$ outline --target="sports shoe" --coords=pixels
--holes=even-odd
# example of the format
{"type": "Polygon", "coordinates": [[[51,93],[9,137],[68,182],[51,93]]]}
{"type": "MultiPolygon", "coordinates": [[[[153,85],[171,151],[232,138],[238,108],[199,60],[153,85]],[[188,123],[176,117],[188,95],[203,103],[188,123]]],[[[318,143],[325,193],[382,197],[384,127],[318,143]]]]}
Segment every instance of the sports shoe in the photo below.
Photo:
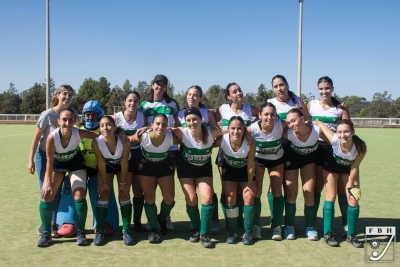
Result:
{"type": "Polygon", "coordinates": [[[273,227],[272,240],[278,241],[282,240],[281,226],[280,228],[280,226],[276,226],[274,229],[273,227]]]}
{"type": "Polygon", "coordinates": [[[346,224],[345,227],[344,225],[341,233],[341,237],[346,238],[347,236],[347,230],[348,228],[346,224]]]}
{"type": "Polygon", "coordinates": [[[334,247],[338,246],[338,243],[335,238],[335,234],[332,232],[327,232],[329,233],[325,234],[324,239],[325,243],[330,246],[334,247]]]}
{"type": "Polygon", "coordinates": [[[38,229],[38,235],[40,235],[41,237],[42,233],[42,225],[40,225],[40,227],[38,229]]]}
{"type": "Polygon", "coordinates": [[[211,248],[213,247],[213,243],[212,242],[207,234],[205,234],[201,236],[200,239],[200,244],[205,248],[211,248]]]}
{"type": "Polygon", "coordinates": [[[83,229],[78,229],[77,232],[77,245],[79,246],[83,246],[87,245],[87,241],[85,233],[85,230],[83,229]]]}
{"type": "Polygon", "coordinates": [[[250,230],[249,230],[245,232],[242,238],[242,241],[244,245],[252,245],[253,243],[252,238],[253,240],[250,230]]]}
{"type": "Polygon", "coordinates": [[[101,246],[105,244],[104,240],[104,236],[103,233],[99,232],[98,231],[95,235],[95,238],[93,240],[93,244],[96,246],[101,246]]]}
{"type": "Polygon", "coordinates": [[[216,234],[220,234],[220,228],[219,221],[217,220],[212,220],[211,222],[211,226],[210,233],[216,235],[216,234]]]}
{"type": "Polygon", "coordinates": [[[142,224],[141,222],[134,222],[134,223],[133,227],[134,231],[139,232],[144,232],[146,230],[142,224]]]}
{"type": "Polygon", "coordinates": [[[148,222],[146,224],[142,225],[144,229],[144,230],[149,231],[150,231],[150,226],[148,222]]]}
{"type": "Polygon", "coordinates": [[[174,228],[171,218],[170,214],[169,216],[167,216],[166,220],[166,224],[167,230],[172,231],[174,230],[174,228]]]}
{"type": "Polygon", "coordinates": [[[77,234],[77,230],[74,224],[64,223],[58,230],[58,235],[66,237],[76,236],[77,234]]]}
{"type": "Polygon", "coordinates": [[[352,245],[353,247],[358,248],[362,248],[364,247],[362,242],[358,240],[357,236],[354,234],[353,234],[349,236],[348,235],[346,241],[352,245]]]}
{"type": "Polygon", "coordinates": [[[237,237],[238,237],[237,233],[233,232],[229,232],[228,237],[226,240],[226,243],[231,244],[235,244],[236,242],[237,237]]]}
{"type": "Polygon", "coordinates": [[[55,237],[55,238],[59,237],[57,224],[52,224],[51,229],[51,237],[55,237]]]}
{"type": "Polygon", "coordinates": [[[196,231],[196,230],[193,225],[192,223],[191,223],[188,229],[190,232],[196,231]]]}
{"type": "Polygon", "coordinates": [[[318,238],[318,233],[314,227],[307,227],[305,231],[306,234],[308,239],[312,241],[316,241],[320,238],[318,238]]]}
{"type": "Polygon", "coordinates": [[[167,224],[166,221],[159,221],[160,231],[162,235],[166,235],[168,230],[167,228],[167,224]]]}
{"type": "Polygon", "coordinates": [[[150,244],[151,243],[158,243],[160,241],[161,237],[159,232],[155,231],[151,231],[148,238],[150,244]]]}
{"type": "Polygon", "coordinates": [[[46,231],[43,231],[40,239],[38,240],[37,245],[39,247],[45,247],[50,245],[52,241],[52,239],[50,233],[46,231]]]}
{"type": "Polygon", "coordinates": [[[134,240],[130,231],[122,231],[123,239],[124,243],[126,246],[130,246],[134,244],[134,240]]]}
{"type": "Polygon", "coordinates": [[[294,226],[286,226],[284,230],[284,238],[287,240],[294,240],[295,238],[295,231],[294,226]]]}
{"type": "Polygon", "coordinates": [[[252,233],[252,237],[257,239],[261,239],[262,238],[261,233],[261,227],[257,225],[253,225],[252,233]]]}
{"type": "Polygon", "coordinates": [[[200,239],[200,235],[199,231],[194,231],[192,235],[190,237],[189,241],[193,243],[195,243],[199,242],[200,239]]]}

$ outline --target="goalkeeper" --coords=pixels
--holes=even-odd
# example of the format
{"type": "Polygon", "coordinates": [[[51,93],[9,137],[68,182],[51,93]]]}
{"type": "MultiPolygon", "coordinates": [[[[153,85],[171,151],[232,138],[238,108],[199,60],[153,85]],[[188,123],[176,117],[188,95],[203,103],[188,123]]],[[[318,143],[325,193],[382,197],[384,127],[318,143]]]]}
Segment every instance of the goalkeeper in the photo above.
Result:
{"type": "Polygon", "coordinates": [[[333,154],[327,154],[324,160],[324,177],[326,189],[326,198],[323,209],[324,219],[324,241],[330,246],[339,246],[332,231],[332,227],[334,216],[334,204],[337,193],[337,184],[339,180],[343,181],[347,188],[346,192],[348,201],[347,215],[348,221],[347,237],[346,241],[356,248],[362,248],[363,244],[358,239],[356,235],[356,226],[359,216],[359,207],[358,202],[361,196],[361,192],[357,185],[358,170],[361,162],[366,154],[366,145],[355,133],[353,123],[349,120],[345,119],[338,122],[336,133],[323,123],[318,121],[312,122],[320,127],[320,137],[326,139],[332,146],[333,150],[333,154]]]}

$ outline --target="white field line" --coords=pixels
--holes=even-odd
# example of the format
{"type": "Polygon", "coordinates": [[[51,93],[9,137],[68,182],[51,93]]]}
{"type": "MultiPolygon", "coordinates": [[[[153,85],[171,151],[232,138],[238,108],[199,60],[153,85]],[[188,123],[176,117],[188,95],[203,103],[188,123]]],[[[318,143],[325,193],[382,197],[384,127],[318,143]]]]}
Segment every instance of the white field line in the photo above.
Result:
{"type": "Polygon", "coordinates": [[[25,133],[23,134],[16,134],[4,136],[0,136],[0,138],[9,137],[20,136],[25,135],[29,135],[27,134],[32,135],[32,133],[25,133]]]}

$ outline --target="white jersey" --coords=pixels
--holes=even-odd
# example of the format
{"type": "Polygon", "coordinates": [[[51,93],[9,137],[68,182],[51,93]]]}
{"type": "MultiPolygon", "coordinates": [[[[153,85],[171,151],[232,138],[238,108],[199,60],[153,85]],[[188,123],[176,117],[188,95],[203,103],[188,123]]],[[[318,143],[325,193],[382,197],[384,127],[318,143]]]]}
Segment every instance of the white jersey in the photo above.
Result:
{"type": "Polygon", "coordinates": [[[213,148],[214,139],[209,130],[207,130],[208,136],[206,144],[196,142],[191,133],[191,129],[185,128],[183,130],[183,141],[182,139],[183,147],[183,151],[182,156],[185,161],[193,165],[198,166],[202,166],[210,160],[213,148]]]}
{"type": "Polygon", "coordinates": [[[78,153],[80,153],[79,149],[79,145],[81,140],[79,133],[79,129],[73,126],[71,136],[68,144],[66,148],[62,147],[61,140],[60,131],[61,127],[49,133],[53,136],[54,140],[55,148],[55,152],[54,159],[60,162],[65,162],[69,161],[74,158],[77,154],[78,153]]]}
{"type": "Polygon", "coordinates": [[[231,167],[240,168],[244,167],[247,163],[247,158],[249,153],[250,147],[247,141],[244,139],[240,148],[238,151],[234,151],[231,146],[229,133],[227,133],[222,136],[221,145],[221,149],[223,150],[224,154],[224,159],[226,160],[227,164],[231,166],[231,167]]]}
{"type": "MultiPolygon", "coordinates": [[[[273,104],[276,108],[277,113],[279,117],[279,119],[284,120],[286,119],[287,114],[289,110],[296,107],[296,103],[294,103],[291,97],[288,103],[278,101],[277,98],[271,98],[273,99],[268,99],[267,102],[269,102],[273,104]]],[[[296,96],[294,96],[297,103],[297,106],[300,107],[302,106],[300,97],[296,96]]]]}
{"type": "Polygon", "coordinates": [[[332,138],[331,142],[333,150],[333,155],[337,163],[341,165],[347,166],[351,166],[358,154],[355,144],[354,143],[352,147],[350,153],[346,154],[342,152],[340,145],[340,141],[338,138],[336,133],[335,133],[332,138]]]}
{"type": "MultiPolygon", "coordinates": [[[[138,109],[137,112],[136,116],[136,120],[131,124],[129,124],[126,120],[124,116],[123,111],[116,113],[116,126],[122,128],[124,131],[125,135],[130,136],[134,135],[138,129],[144,127],[144,117],[142,112],[138,109]]],[[[140,147],[140,144],[131,144],[131,149],[135,149],[140,147]]]]}
{"type": "Polygon", "coordinates": [[[290,129],[289,128],[287,132],[288,136],[288,140],[292,142],[290,144],[289,146],[294,152],[300,155],[307,155],[317,150],[318,146],[319,134],[319,127],[315,125],[310,125],[311,127],[311,132],[309,136],[305,142],[299,140],[295,133],[290,129]]]}
{"type": "Polygon", "coordinates": [[[173,144],[173,136],[171,132],[169,131],[166,132],[165,139],[161,145],[157,147],[152,144],[150,137],[150,132],[153,130],[149,130],[144,133],[143,132],[141,144],[143,156],[150,161],[155,162],[161,161],[167,158],[169,154],[169,150],[170,148],[173,144]]]}
{"type": "Polygon", "coordinates": [[[256,144],[256,153],[255,155],[257,158],[269,160],[276,160],[281,158],[284,153],[282,145],[282,137],[283,131],[282,124],[280,119],[276,119],[273,127],[272,131],[268,134],[263,133],[257,121],[251,124],[251,134],[256,144]]]}
{"type": "Polygon", "coordinates": [[[117,141],[117,145],[116,150],[114,155],[110,152],[104,139],[104,136],[100,135],[101,136],[96,137],[96,140],[100,151],[106,163],[111,164],[120,165],[123,153],[123,146],[121,141],[116,135],[117,141]]]}
{"type": "Polygon", "coordinates": [[[329,107],[328,111],[324,109],[323,108],[320,103],[319,100],[311,100],[310,103],[310,107],[309,111],[311,118],[312,121],[320,121],[326,124],[332,131],[336,132],[336,125],[338,121],[342,118],[343,110],[344,109],[333,107],[335,106],[329,107]]]}
{"type": "Polygon", "coordinates": [[[246,127],[250,126],[252,119],[251,105],[247,104],[242,104],[242,109],[239,113],[235,113],[231,108],[229,104],[224,104],[222,105],[221,106],[221,111],[222,127],[224,130],[228,129],[228,124],[230,119],[234,116],[240,116],[244,120],[245,126],[246,127]]]}
{"type": "MultiPolygon", "coordinates": [[[[202,116],[202,124],[206,126],[206,128],[207,128],[211,127],[209,126],[208,109],[206,108],[200,108],[200,112],[202,116]]],[[[180,124],[181,127],[185,127],[187,126],[185,120],[184,114],[187,109],[183,109],[178,112],[178,117],[180,124]]]]}

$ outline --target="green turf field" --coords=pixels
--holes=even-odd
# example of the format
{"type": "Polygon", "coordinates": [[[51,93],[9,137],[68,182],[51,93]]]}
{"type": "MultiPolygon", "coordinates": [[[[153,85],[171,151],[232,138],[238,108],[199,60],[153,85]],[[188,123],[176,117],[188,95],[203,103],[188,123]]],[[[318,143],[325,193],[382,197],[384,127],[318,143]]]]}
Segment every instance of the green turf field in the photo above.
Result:
{"type": "MultiPolygon", "coordinates": [[[[119,234],[116,234],[112,240],[102,247],[93,246],[79,247],[75,244],[75,239],[53,239],[53,245],[47,248],[37,248],[36,243],[39,238],[36,231],[40,223],[38,210],[39,196],[39,188],[36,174],[31,176],[27,171],[27,161],[29,149],[35,126],[31,125],[0,125],[0,155],[1,159],[0,186],[1,211],[0,220],[1,231],[0,242],[0,266],[120,266],[124,265],[141,266],[296,266],[354,266],[367,265],[364,261],[364,249],[353,248],[339,237],[340,247],[336,248],[328,247],[322,240],[313,242],[307,240],[303,231],[303,205],[302,194],[299,193],[297,205],[296,230],[296,241],[272,241],[268,221],[269,212],[266,195],[262,196],[262,231],[263,239],[250,246],[245,246],[241,243],[234,245],[225,244],[226,232],[212,237],[217,246],[213,249],[205,249],[199,244],[189,243],[189,221],[185,208],[184,196],[177,180],[176,183],[176,204],[171,214],[176,231],[168,233],[161,244],[148,244],[147,233],[134,234],[136,245],[131,247],[124,246],[119,234]]],[[[367,142],[368,153],[361,165],[361,179],[362,197],[360,204],[359,237],[363,240],[365,226],[396,226],[398,235],[400,230],[400,204],[399,193],[400,185],[398,172],[399,166],[400,130],[392,129],[356,129],[356,133],[367,142]]],[[[323,229],[322,218],[323,193],[318,215],[317,228],[321,238],[323,229]]],[[[91,227],[92,216],[90,207],[87,222],[89,242],[94,236],[91,227]]],[[[336,203],[335,231],[340,232],[340,211],[336,203]]],[[[216,192],[220,192],[219,176],[214,168],[215,186],[216,192]]],[[[267,189],[269,182],[264,182],[264,194],[267,189]]],[[[397,256],[400,256],[400,246],[397,246],[397,256]]],[[[220,209],[221,227],[224,225],[220,209]]],[[[145,223],[146,219],[144,214],[141,222],[145,223]]],[[[158,194],[157,204],[162,200],[158,194]]],[[[398,266],[398,262],[387,266],[398,266]]]]}

